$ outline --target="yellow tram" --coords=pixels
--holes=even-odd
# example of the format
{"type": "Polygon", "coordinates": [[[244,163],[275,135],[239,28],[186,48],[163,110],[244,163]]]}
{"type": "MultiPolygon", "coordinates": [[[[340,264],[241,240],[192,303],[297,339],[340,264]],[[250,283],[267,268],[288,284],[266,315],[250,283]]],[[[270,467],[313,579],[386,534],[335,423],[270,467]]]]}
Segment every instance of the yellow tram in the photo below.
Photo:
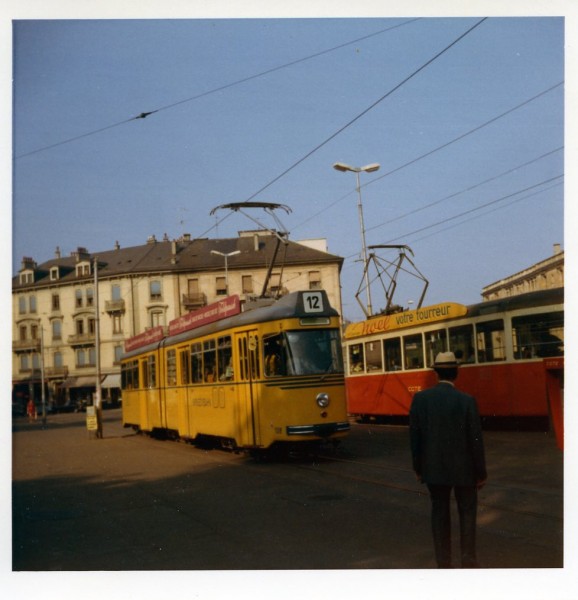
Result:
{"type": "Polygon", "coordinates": [[[278,444],[315,443],[328,440],[337,441],[348,433],[350,427],[347,415],[339,319],[338,313],[330,306],[325,290],[293,292],[270,305],[242,312],[238,296],[233,296],[172,321],[166,337],[161,326],[127,340],[121,365],[124,426],[155,435],[172,436],[195,442],[209,438],[235,450],[261,451],[278,444]]]}

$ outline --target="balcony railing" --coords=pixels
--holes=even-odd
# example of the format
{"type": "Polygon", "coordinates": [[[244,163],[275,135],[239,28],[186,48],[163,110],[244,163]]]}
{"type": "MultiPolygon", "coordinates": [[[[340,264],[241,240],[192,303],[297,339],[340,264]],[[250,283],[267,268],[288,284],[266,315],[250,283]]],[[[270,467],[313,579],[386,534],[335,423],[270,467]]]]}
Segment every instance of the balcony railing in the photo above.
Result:
{"type": "Polygon", "coordinates": [[[45,376],[48,378],[66,378],[68,375],[68,366],[62,366],[60,367],[45,367],[45,376]]]}
{"type": "Polygon", "coordinates": [[[40,339],[26,339],[22,340],[13,340],[12,347],[14,352],[40,352],[41,348],[41,343],[40,339]]]}
{"type": "Polygon", "coordinates": [[[207,299],[205,293],[197,293],[193,294],[182,294],[182,303],[185,308],[189,310],[191,309],[203,307],[207,305],[207,299]]]}
{"type": "Polygon", "coordinates": [[[84,334],[77,334],[68,336],[68,344],[72,346],[80,346],[95,345],[95,333],[86,333],[84,334]]]}
{"type": "Polygon", "coordinates": [[[112,313],[125,312],[125,301],[121,299],[122,300],[113,300],[105,302],[105,311],[108,313],[112,313]]]}

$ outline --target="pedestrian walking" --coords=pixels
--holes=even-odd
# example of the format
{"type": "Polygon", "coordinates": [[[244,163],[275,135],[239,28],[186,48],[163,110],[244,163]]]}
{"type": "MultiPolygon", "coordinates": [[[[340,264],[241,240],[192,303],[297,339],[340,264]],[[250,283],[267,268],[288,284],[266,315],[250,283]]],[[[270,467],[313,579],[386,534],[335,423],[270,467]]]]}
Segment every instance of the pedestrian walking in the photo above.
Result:
{"type": "Polygon", "coordinates": [[[29,399],[28,403],[27,404],[27,414],[29,422],[30,422],[37,419],[37,413],[35,404],[33,400],[34,399],[29,399]]]}
{"type": "Polygon", "coordinates": [[[438,377],[438,383],[433,387],[415,394],[410,410],[410,438],[413,466],[417,479],[428,486],[431,502],[431,523],[436,560],[439,568],[452,568],[451,547],[451,526],[450,503],[452,488],[457,502],[460,525],[461,568],[474,568],[478,566],[476,552],[476,529],[477,493],[484,485],[487,477],[480,419],[475,398],[457,389],[454,384],[458,374],[458,363],[453,352],[442,352],[437,355],[433,367],[438,377]]]}

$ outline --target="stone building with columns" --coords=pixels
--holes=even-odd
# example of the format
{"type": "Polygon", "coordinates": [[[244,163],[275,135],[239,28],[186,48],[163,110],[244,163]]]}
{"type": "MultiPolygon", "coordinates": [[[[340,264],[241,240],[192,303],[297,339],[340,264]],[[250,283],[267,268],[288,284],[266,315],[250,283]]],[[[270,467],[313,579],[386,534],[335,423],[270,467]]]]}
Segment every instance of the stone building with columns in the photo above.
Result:
{"type": "Polygon", "coordinates": [[[499,298],[513,296],[528,292],[554,288],[564,287],[564,252],[559,244],[554,244],[553,255],[519,272],[499,280],[486,286],[482,290],[482,300],[493,300],[499,298]]]}

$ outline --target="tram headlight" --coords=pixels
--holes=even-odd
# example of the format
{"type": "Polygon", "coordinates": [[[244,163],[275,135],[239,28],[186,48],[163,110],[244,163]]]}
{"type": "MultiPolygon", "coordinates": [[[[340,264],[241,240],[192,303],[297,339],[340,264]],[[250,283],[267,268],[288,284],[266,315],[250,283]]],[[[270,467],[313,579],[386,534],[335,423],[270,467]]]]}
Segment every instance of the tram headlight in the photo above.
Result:
{"type": "Polygon", "coordinates": [[[323,392],[324,393],[319,393],[316,398],[317,405],[321,408],[325,408],[329,405],[330,401],[329,395],[328,394],[323,392]]]}

